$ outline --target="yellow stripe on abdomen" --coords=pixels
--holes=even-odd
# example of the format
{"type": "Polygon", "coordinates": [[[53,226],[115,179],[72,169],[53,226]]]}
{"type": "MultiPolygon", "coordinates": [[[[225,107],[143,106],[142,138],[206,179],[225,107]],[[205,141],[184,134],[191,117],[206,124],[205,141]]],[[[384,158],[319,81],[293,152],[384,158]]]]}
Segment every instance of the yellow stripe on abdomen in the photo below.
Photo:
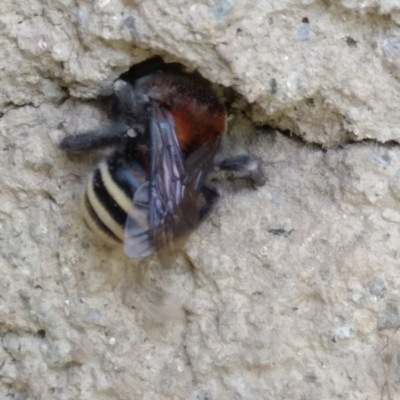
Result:
{"type": "Polygon", "coordinates": [[[123,210],[128,214],[134,205],[132,199],[130,199],[118,185],[113,178],[109,171],[107,163],[104,160],[99,166],[100,171],[103,183],[105,187],[109,194],[120,207],[123,210]]]}
{"type": "Polygon", "coordinates": [[[116,222],[102,203],[98,198],[95,192],[94,188],[93,173],[90,177],[86,190],[87,198],[94,212],[98,218],[118,239],[122,241],[124,240],[124,231],[123,227],[116,222]]]}

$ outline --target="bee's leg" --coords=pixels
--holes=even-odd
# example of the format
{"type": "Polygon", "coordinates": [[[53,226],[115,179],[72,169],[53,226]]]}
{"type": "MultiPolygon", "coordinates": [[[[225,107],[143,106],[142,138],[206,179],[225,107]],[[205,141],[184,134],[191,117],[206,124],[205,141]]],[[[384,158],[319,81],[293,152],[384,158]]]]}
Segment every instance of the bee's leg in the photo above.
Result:
{"type": "Polygon", "coordinates": [[[218,192],[214,189],[207,186],[203,186],[201,190],[204,200],[199,209],[199,221],[201,222],[208,216],[211,211],[213,206],[216,202],[218,200],[219,196],[218,192]]]}
{"type": "Polygon", "coordinates": [[[66,136],[59,144],[60,149],[66,152],[78,152],[91,149],[95,149],[112,145],[117,145],[129,136],[130,130],[134,131],[132,128],[128,129],[125,123],[113,123],[99,128],[95,130],[88,131],[80,134],[66,136]]]}
{"type": "Polygon", "coordinates": [[[132,85],[121,80],[117,80],[114,84],[113,104],[111,104],[113,111],[115,122],[93,130],[79,134],[65,137],[59,145],[62,150],[68,152],[78,152],[86,150],[118,145],[127,139],[142,136],[145,131],[145,104],[148,100],[146,96],[140,93],[136,93],[132,85]]]}
{"type": "Polygon", "coordinates": [[[252,181],[256,186],[260,186],[265,185],[266,177],[262,168],[262,164],[260,160],[255,159],[246,154],[242,154],[224,160],[217,166],[219,169],[231,172],[232,178],[241,179],[248,179],[252,181]]]}
{"type": "Polygon", "coordinates": [[[135,90],[134,86],[123,80],[119,79],[115,81],[113,86],[114,90],[114,94],[117,100],[116,105],[116,111],[123,119],[136,120],[141,121],[146,115],[146,107],[149,102],[149,98],[145,91],[137,88],[135,90]]]}

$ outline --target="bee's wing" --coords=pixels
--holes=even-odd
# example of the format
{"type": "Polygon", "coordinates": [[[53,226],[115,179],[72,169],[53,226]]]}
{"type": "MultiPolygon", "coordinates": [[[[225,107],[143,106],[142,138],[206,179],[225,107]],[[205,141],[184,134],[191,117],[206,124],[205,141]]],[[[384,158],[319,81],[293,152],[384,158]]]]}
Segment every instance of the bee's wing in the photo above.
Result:
{"type": "Polygon", "coordinates": [[[188,181],[187,187],[189,187],[191,191],[197,192],[201,190],[208,173],[212,166],[214,158],[220,142],[220,136],[218,135],[209,140],[189,156],[185,163],[185,167],[188,181]]]}
{"type": "Polygon", "coordinates": [[[130,184],[134,189],[134,195],[131,209],[129,211],[125,225],[124,251],[127,256],[131,258],[135,258],[146,257],[154,252],[153,241],[148,218],[148,202],[149,198],[148,193],[149,182],[148,181],[141,183],[129,174],[130,178],[130,184]]]}
{"type": "Polygon", "coordinates": [[[153,241],[148,218],[148,208],[133,206],[128,215],[125,225],[124,251],[127,256],[131,258],[137,258],[146,257],[152,254],[154,251],[153,241]]]}
{"type": "Polygon", "coordinates": [[[149,191],[149,221],[155,248],[158,250],[159,259],[163,265],[169,265],[173,260],[178,249],[183,246],[189,233],[197,226],[199,219],[199,195],[206,176],[212,164],[219,142],[219,137],[208,141],[190,155],[185,163],[176,136],[174,119],[171,113],[155,105],[152,112],[150,129],[151,139],[151,150],[152,160],[149,191]]]}

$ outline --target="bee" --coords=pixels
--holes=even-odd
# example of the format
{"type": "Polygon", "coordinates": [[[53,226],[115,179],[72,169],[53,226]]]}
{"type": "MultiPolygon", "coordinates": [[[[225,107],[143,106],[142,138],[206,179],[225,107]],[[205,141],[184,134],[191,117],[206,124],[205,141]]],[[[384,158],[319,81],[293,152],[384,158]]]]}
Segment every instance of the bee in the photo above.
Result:
{"type": "MultiPolygon", "coordinates": [[[[146,257],[156,251],[162,265],[167,266],[173,262],[179,249],[184,245],[189,235],[210,212],[218,197],[216,190],[205,185],[205,180],[213,165],[214,158],[227,125],[225,109],[205,79],[194,73],[184,72],[178,63],[167,64],[158,56],[134,66],[113,83],[113,94],[109,97],[113,119],[110,123],[96,130],[65,137],[59,145],[64,152],[76,152],[112,146],[113,151],[96,166],[90,175],[83,195],[82,206],[84,221],[89,228],[108,242],[123,244],[125,254],[132,258],[146,257]]],[[[253,170],[254,162],[246,155],[222,161],[220,165],[222,169],[237,171],[253,170]]]]}

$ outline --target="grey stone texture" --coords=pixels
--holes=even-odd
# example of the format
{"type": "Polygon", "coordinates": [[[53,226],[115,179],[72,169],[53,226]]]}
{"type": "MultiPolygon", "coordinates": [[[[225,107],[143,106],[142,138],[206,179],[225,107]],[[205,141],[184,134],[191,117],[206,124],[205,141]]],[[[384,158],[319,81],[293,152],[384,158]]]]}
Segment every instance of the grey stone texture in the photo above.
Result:
{"type": "Polygon", "coordinates": [[[400,146],[400,8],[397,1],[309,0],[206,0],[194,2],[182,0],[16,1],[0,1],[0,327],[0,399],[29,400],[129,400],[133,399],[260,400],[400,399],[400,146]],[[247,152],[263,161],[268,180],[259,190],[229,181],[218,171],[210,177],[222,196],[208,220],[194,234],[173,267],[162,270],[155,257],[142,260],[127,259],[118,248],[109,248],[96,241],[85,228],[80,217],[79,199],[88,171],[101,156],[100,152],[68,157],[56,148],[61,137],[98,126],[107,118],[94,99],[109,88],[114,79],[133,64],[155,54],[199,70],[231,104],[229,130],[222,151],[228,155],[247,152]]]}

